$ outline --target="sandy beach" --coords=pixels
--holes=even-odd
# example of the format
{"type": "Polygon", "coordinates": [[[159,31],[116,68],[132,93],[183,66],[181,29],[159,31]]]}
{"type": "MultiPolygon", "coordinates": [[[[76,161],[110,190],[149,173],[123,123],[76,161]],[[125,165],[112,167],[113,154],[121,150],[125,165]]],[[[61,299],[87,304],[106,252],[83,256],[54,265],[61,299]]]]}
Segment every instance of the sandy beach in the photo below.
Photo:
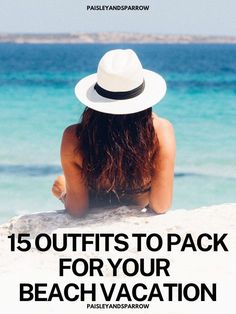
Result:
{"type": "MultiPolygon", "coordinates": [[[[157,307],[164,313],[170,314],[177,313],[212,313],[221,313],[227,305],[227,313],[233,313],[233,308],[229,307],[234,295],[233,285],[236,278],[235,264],[236,252],[236,204],[225,204],[201,208],[193,210],[181,210],[171,211],[164,215],[154,215],[136,208],[123,207],[107,210],[98,210],[90,213],[84,218],[74,219],[63,211],[38,213],[16,217],[0,226],[0,241],[1,245],[0,258],[1,287],[0,292],[2,298],[12,311],[16,306],[21,310],[17,313],[31,313],[35,308],[35,302],[18,302],[18,288],[19,282],[63,282],[73,282],[84,281],[88,284],[93,278],[86,277],[78,278],[69,273],[63,278],[58,277],[58,261],[59,257],[70,258],[81,258],[88,260],[94,257],[104,259],[108,257],[115,259],[121,257],[138,259],[143,256],[147,260],[154,257],[169,258],[171,265],[169,279],[164,276],[148,278],[143,278],[139,276],[126,278],[121,272],[115,280],[108,265],[104,264],[104,277],[95,279],[98,283],[101,279],[106,283],[126,281],[131,285],[139,280],[150,285],[150,281],[165,282],[204,282],[209,284],[215,282],[218,288],[218,295],[217,302],[162,302],[154,301],[150,303],[150,308],[146,313],[155,313],[157,307]],[[131,243],[129,249],[123,253],[112,250],[107,253],[103,250],[96,252],[92,249],[85,252],[74,252],[70,249],[63,252],[56,252],[52,250],[45,252],[39,252],[34,246],[28,253],[18,252],[10,252],[8,234],[29,233],[32,243],[39,233],[55,234],[59,237],[66,233],[119,233],[123,232],[129,235],[140,232],[148,234],[157,233],[164,238],[169,234],[179,234],[182,240],[190,232],[195,242],[201,233],[221,235],[227,233],[226,243],[228,248],[228,253],[220,248],[217,252],[194,252],[188,248],[182,253],[179,246],[169,253],[165,248],[159,252],[151,252],[145,249],[139,253],[135,248],[135,244],[131,243]]],[[[64,310],[74,313],[91,313],[86,308],[84,303],[72,302],[41,302],[36,304],[38,313],[60,313],[64,310]]],[[[136,314],[136,309],[131,312],[136,314]]]]}

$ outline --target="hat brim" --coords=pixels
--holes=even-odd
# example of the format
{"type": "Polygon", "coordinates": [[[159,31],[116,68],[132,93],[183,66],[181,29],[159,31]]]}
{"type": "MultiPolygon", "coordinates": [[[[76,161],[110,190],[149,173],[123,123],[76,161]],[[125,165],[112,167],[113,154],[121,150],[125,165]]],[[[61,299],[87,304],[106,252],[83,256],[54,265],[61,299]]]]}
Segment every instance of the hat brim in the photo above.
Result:
{"type": "Polygon", "coordinates": [[[167,88],[166,83],[163,77],[156,73],[152,71],[143,69],[144,75],[145,87],[143,92],[139,95],[133,98],[122,100],[116,100],[103,97],[98,94],[94,88],[94,87],[97,82],[97,73],[88,76],[80,80],[75,87],[75,94],[81,103],[88,107],[100,112],[114,114],[129,114],[141,111],[151,107],[160,102],[165,95],[167,88]]]}

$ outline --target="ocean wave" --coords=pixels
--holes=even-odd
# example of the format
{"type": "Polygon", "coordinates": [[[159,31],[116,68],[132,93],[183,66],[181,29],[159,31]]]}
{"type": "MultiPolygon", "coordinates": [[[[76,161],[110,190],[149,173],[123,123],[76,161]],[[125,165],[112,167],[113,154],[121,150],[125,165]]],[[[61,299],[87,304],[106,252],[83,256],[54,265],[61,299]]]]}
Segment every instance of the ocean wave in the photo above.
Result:
{"type": "Polygon", "coordinates": [[[1,166],[0,164],[0,174],[6,175],[25,176],[32,176],[36,177],[41,176],[48,176],[54,174],[59,174],[62,172],[62,168],[58,165],[20,165],[22,164],[6,165],[2,164],[1,166]]]}
{"type": "MultiPolygon", "coordinates": [[[[77,80],[71,79],[60,79],[54,78],[50,79],[42,78],[29,78],[25,79],[21,78],[0,78],[0,86],[15,86],[22,87],[20,86],[27,87],[52,87],[56,88],[69,87],[74,86],[77,80]]],[[[211,80],[212,81],[198,80],[182,80],[184,79],[173,80],[169,79],[168,82],[169,87],[173,90],[179,90],[189,88],[198,88],[202,90],[208,89],[221,90],[231,90],[235,91],[236,87],[236,80],[221,80],[217,81],[211,80]]]]}
{"type": "Polygon", "coordinates": [[[223,81],[225,80],[217,81],[210,81],[190,80],[169,80],[168,83],[172,90],[173,89],[192,88],[200,88],[201,90],[208,89],[217,89],[221,90],[225,89],[230,90],[235,90],[236,88],[236,82],[235,80],[229,81],[223,81]]]}
{"type": "Polygon", "coordinates": [[[75,84],[75,80],[57,79],[33,79],[25,79],[15,78],[13,79],[11,78],[7,79],[0,79],[0,84],[1,86],[5,85],[10,86],[30,86],[30,87],[34,86],[53,87],[57,87],[74,86],[75,84]]]}
{"type": "MultiPolygon", "coordinates": [[[[0,166],[0,175],[4,175],[25,176],[39,177],[43,176],[58,175],[62,173],[62,169],[60,165],[38,165],[40,164],[34,165],[12,164],[11,165],[3,164],[1,165],[0,166]]],[[[208,173],[200,172],[183,171],[179,171],[175,172],[175,179],[190,177],[206,177],[230,179],[235,179],[235,177],[234,176],[224,175],[221,176],[217,174],[208,173]]]]}

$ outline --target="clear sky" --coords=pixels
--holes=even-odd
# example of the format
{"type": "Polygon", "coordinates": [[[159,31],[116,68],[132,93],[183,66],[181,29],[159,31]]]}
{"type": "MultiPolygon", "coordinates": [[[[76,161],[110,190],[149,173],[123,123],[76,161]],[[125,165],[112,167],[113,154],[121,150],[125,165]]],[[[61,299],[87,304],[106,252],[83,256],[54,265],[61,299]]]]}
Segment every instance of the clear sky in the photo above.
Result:
{"type": "Polygon", "coordinates": [[[118,31],[166,34],[184,34],[207,35],[232,35],[236,36],[236,0],[0,0],[0,33],[67,33],[82,32],[118,31]],[[113,12],[115,11],[105,12],[97,11],[95,12],[87,11],[85,6],[94,4],[103,5],[109,4],[136,5],[150,5],[150,11],[146,12],[113,12]]]}

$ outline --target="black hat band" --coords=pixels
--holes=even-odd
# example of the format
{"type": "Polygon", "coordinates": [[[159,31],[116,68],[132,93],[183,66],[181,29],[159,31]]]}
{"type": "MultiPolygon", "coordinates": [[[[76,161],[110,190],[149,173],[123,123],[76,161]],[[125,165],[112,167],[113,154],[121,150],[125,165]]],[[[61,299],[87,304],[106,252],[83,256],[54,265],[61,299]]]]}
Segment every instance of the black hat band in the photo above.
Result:
{"type": "Polygon", "coordinates": [[[97,83],[95,84],[94,88],[99,95],[106,98],[117,100],[121,100],[130,99],[139,96],[143,91],[145,87],[145,81],[143,81],[141,85],[134,89],[129,91],[115,92],[110,91],[103,88],[97,83]]]}

